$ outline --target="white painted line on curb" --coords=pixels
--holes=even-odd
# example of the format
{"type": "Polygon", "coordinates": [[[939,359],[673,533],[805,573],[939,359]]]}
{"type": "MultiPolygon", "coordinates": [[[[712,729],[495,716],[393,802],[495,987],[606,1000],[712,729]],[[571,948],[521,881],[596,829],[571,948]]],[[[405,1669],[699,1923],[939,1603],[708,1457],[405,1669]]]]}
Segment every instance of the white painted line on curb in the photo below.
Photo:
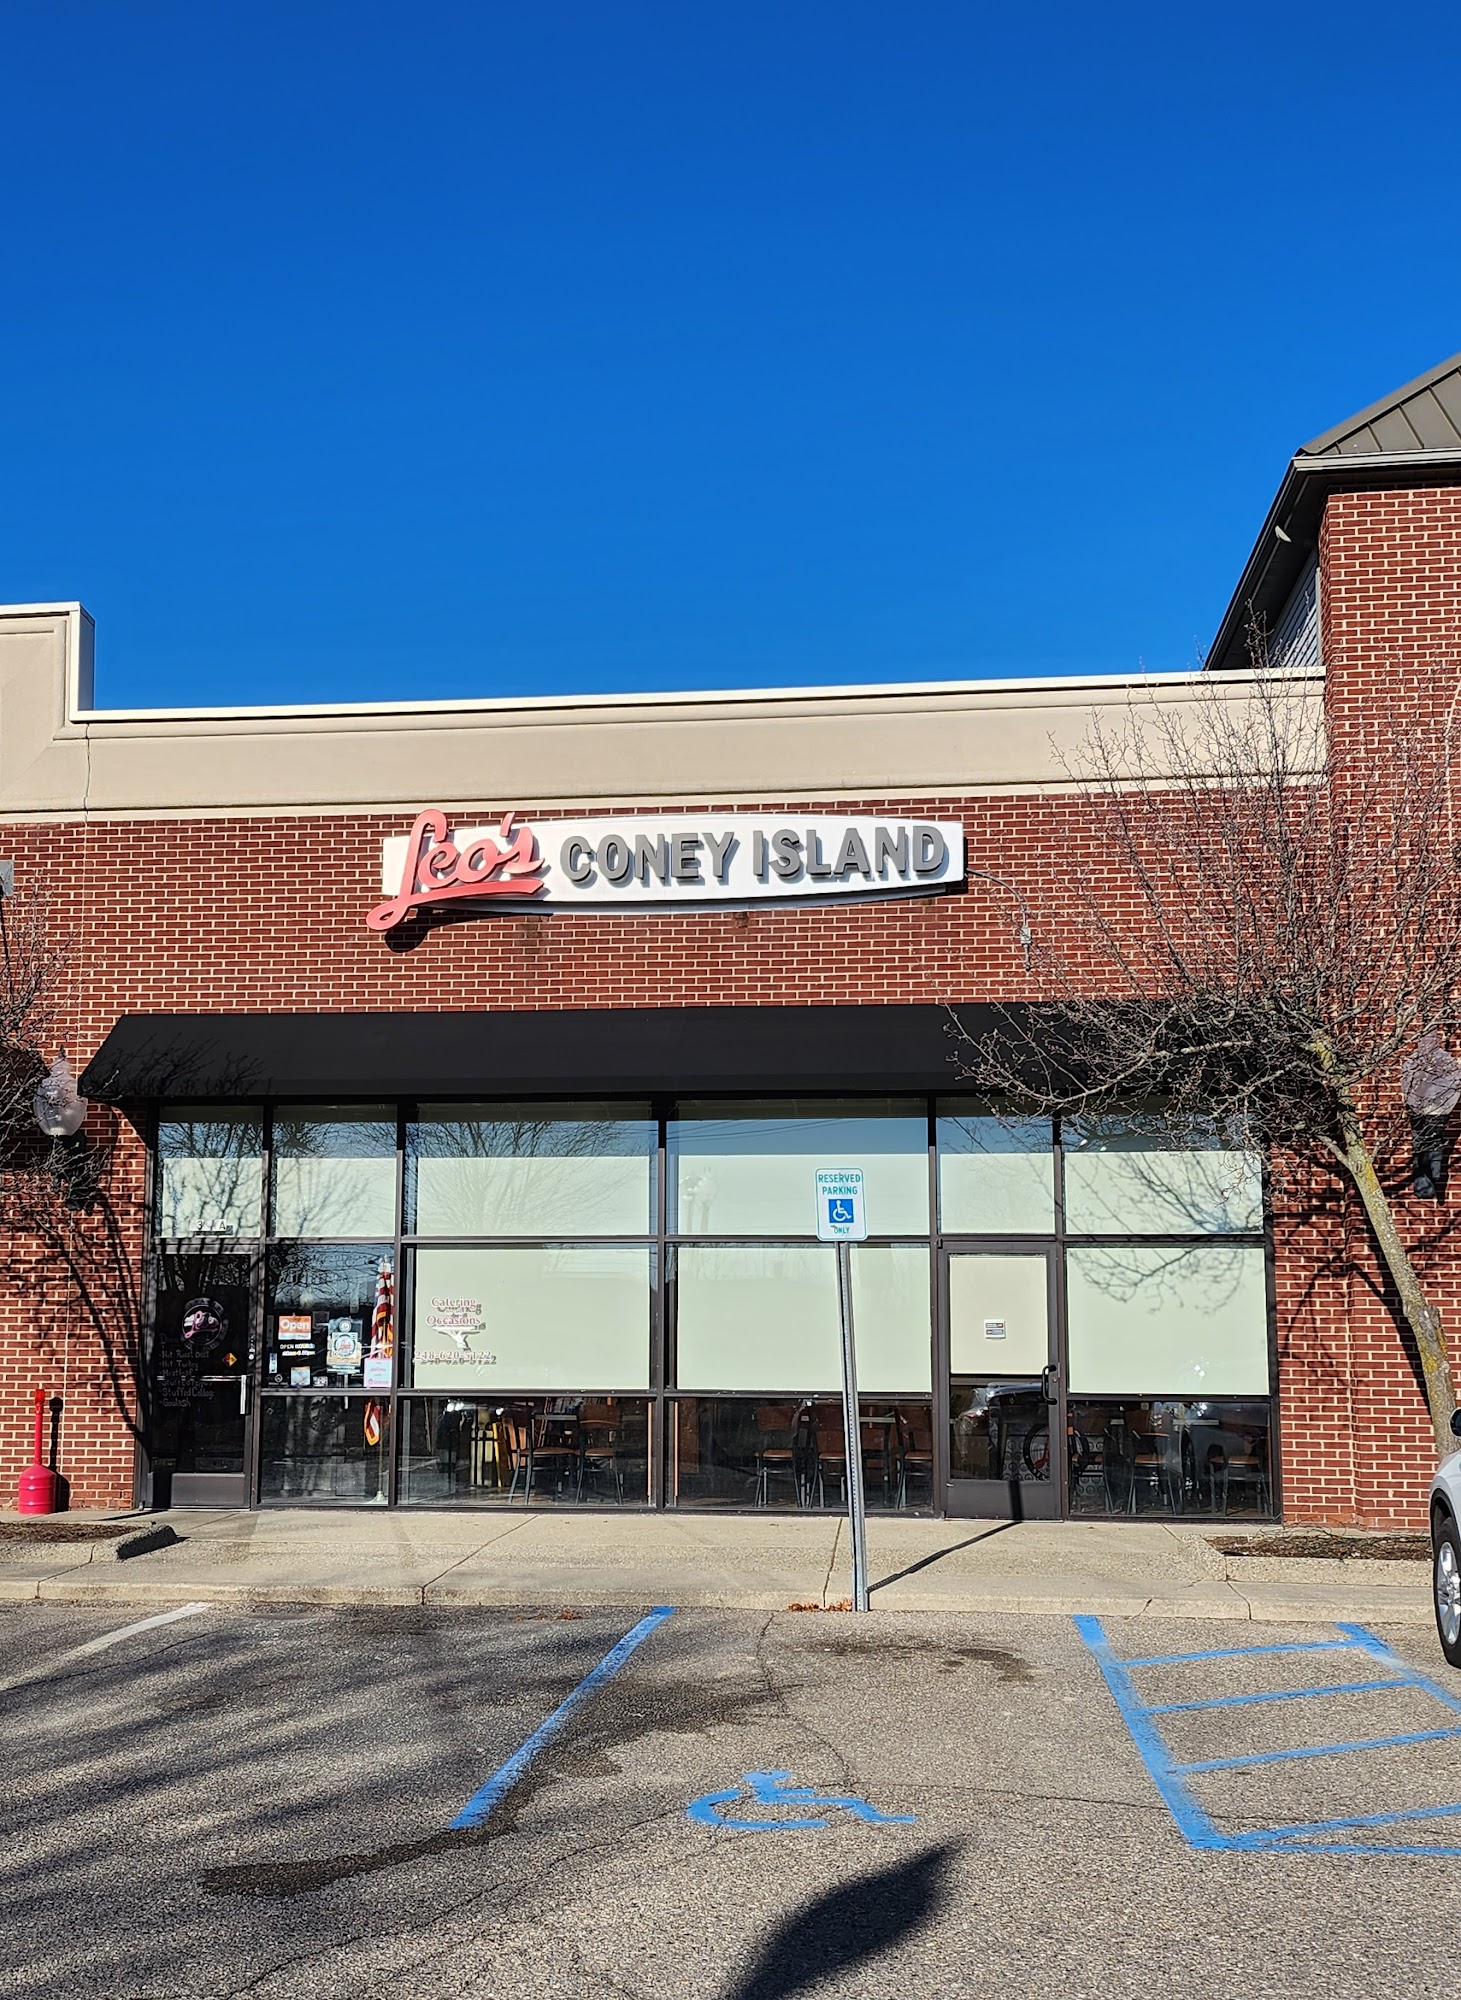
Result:
{"type": "Polygon", "coordinates": [[[210,1602],[197,1601],[187,1603],[164,1613],[157,1614],[109,1632],[58,1655],[45,1666],[0,1684],[0,1693],[9,1692],[45,1678],[69,1662],[104,1651],[131,1637],[193,1616],[214,1608],[210,1602]]]}

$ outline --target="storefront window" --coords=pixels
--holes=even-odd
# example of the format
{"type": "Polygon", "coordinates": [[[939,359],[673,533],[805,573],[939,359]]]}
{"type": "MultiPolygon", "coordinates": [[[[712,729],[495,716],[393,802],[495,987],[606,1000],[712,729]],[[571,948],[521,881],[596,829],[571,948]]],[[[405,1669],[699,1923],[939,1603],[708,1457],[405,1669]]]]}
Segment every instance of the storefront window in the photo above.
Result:
{"type": "Polygon", "coordinates": [[[250,1355],[250,1258],[245,1254],[233,1253],[169,1255],[158,1258],[152,1354],[150,1446],[154,1467],[164,1473],[244,1475],[246,1440],[244,1380],[250,1355]]]}
{"type": "Polygon", "coordinates": [[[260,1496],[265,1501],[328,1503],[387,1503],[390,1459],[390,1402],[362,1397],[270,1395],[263,1397],[260,1408],[260,1496]]]}
{"type": "Polygon", "coordinates": [[[1023,1484],[1051,1480],[1051,1404],[1047,1401],[1040,1377],[1027,1380],[1005,1380],[950,1388],[950,1474],[951,1478],[1023,1484]]]}
{"type": "Polygon", "coordinates": [[[954,1377],[1031,1374],[1038,1377],[1050,1359],[1049,1295],[1049,1258],[1043,1253],[982,1253],[949,1255],[947,1266],[949,1350],[949,1371],[954,1377]]]}
{"type": "Polygon", "coordinates": [[[399,1498],[404,1505],[584,1504],[646,1506],[648,1499],[648,1401],[615,1397],[541,1398],[503,1404],[457,1396],[413,1397],[403,1403],[399,1498]]]}
{"type": "MultiPolygon", "coordinates": [[[[366,1359],[372,1351],[389,1356],[394,1346],[392,1249],[390,1245],[336,1246],[297,1243],[277,1246],[269,1251],[265,1330],[265,1385],[292,1388],[350,1388],[364,1384],[366,1359]]],[[[380,1378],[364,1386],[389,1389],[389,1371],[381,1371],[380,1378]]]]}
{"type": "Polygon", "coordinates": [[[354,1109],[307,1107],[278,1112],[274,1121],[272,1144],[272,1234],[287,1238],[389,1235],[395,1233],[396,1121],[394,1111],[382,1106],[354,1109]]]}
{"type": "Polygon", "coordinates": [[[1048,1120],[1011,1121],[943,1101],[937,1121],[940,1226],[946,1234],[1010,1235],[1028,1233],[1051,1234],[1054,1228],[1054,1169],[1051,1126],[1048,1120]]]}
{"type": "Polygon", "coordinates": [[[1211,1396],[1267,1396],[1269,1383],[1265,1258],[1261,1248],[1214,1244],[1201,1246],[1114,1246],[1070,1248],[1067,1253],[1069,1385],[1072,1394],[1211,1396]]]}
{"type": "Polygon", "coordinates": [[[1070,1462],[1070,1501],[1072,1513],[1138,1513],[1265,1516],[1273,1513],[1269,1437],[1269,1407],[1266,1401],[1162,1400],[1095,1402],[1073,1399],[1067,1404],[1070,1462]]]}
{"type": "Polygon", "coordinates": [[[920,1107],[893,1099],[858,1106],[787,1102],[686,1104],[668,1127],[669,1177],[673,1202],[671,1230],[683,1236],[763,1235],[813,1238],[816,1232],[815,1173],[818,1167],[859,1167],[864,1173],[869,1226],[874,1235],[925,1234],[929,1228],[927,1123],[920,1107]]]}
{"type": "Polygon", "coordinates": [[[657,1129],[645,1105],[505,1105],[501,1106],[424,1106],[408,1135],[406,1231],[420,1235],[510,1237],[647,1235],[652,1229],[657,1129]]]}
{"type": "MultiPolygon", "coordinates": [[[[683,1507],[767,1508],[840,1511],[846,1507],[846,1443],[840,1398],[784,1399],[682,1398],[674,1406],[671,1476],[672,1504],[683,1507]]],[[[860,1398],[860,1435],[865,1499],[870,1512],[890,1512],[933,1505],[932,1414],[928,1402],[860,1398]]]]}
{"type": "Polygon", "coordinates": [[[262,1115],[255,1111],[210,1110],[193,1113],[179,1108],[159,1122],[157,1150],[158,1172],[157,1234],[165,1238],[215,1237],[255,1237],[260,1231],[262,1199],[262,1115]]]}
{"type": "Polygon", "coordinates": [[[416,1388],[442,1389],[469,1397],[530,1390],[644,1390],[648,1387],[652,1302],[652,1253],[647,1246],[600,1244],[547,1244],[522,1247],[422,1248],[414,1254],[412,1382],[416,1388]]]}
{"type": "MultiPolygon", "coordinates": [[[[835,1258],[829,1245],[686,1245],[677,1250],[677,1384],[682,1389],[816,1392],[837,1388],[841,1374],[835,1258]]],[[[927,1393],[931,1378],[930,1260],[925,1246],[858,1245],[853,1249],[853,1314],[860,1388],[885,1394],[927,1393]]]]}
{"type": "Polygon", "coordinates": [[[1255,1233],[1262,1229],[1261,1163],[1255,1154],[1225,1148],[1216,1132],[1190,1120],[1170,1127],[1153,1118],[1070,1121],[1063,1127],[1066,1227],[1073,1234],[1153,1234],[1176,1235],[1255,1233]]]}

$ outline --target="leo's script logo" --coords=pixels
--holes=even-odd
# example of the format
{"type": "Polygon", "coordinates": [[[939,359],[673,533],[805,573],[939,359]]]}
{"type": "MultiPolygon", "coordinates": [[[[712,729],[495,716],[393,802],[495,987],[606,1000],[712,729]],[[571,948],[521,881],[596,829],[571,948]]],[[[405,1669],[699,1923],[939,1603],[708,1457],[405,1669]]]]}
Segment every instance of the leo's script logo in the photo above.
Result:
{"type": "Polygon", "coordinates": [[[508,895],[523,898],[536,896],[544,888],[544,868],[535,834],[526,826],[514,828],[515,813],[510,811],[502,817],[496,836],[483,835],[461,850],[449,839],[446,815],[438,809],[425,809],[418,815],[408,840],[398,895],[372,909],[365,919],[370,928],[384,932],[394,927],[416,908],[458,898],[508,895]]]}

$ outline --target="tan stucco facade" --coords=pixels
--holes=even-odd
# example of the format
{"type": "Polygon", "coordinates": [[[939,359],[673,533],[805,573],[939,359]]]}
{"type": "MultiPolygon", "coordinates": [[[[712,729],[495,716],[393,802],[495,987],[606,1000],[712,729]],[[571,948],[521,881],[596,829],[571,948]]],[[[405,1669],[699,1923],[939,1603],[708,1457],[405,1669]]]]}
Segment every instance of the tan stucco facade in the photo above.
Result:
{"type": "MultiPolygon", "coordinates": [[[[412,809],[426,801],[449,809],[502,801],[523,810],[561,806],[938,796],[1066,790],[1094,721],[1143,723],[1153,737],[1215,691],[1240,707],[1252,698],[1249,676],[1084,677],[741,692],[154,711],[100,710],[93,706],[92,621],[80,604],[0,607],[0,818],[187,816],[412,809]]],[[[1292,681],[1296,717],[1313,718],[1323,690],[1318,674],[1292,681]]]]}

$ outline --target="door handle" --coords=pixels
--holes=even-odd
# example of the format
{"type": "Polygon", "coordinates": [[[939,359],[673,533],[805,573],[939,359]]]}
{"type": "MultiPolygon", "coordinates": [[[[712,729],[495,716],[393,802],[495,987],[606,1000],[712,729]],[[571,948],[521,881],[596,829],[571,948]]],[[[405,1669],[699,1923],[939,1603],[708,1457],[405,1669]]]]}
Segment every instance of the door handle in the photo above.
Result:
{"type": "Polygon", "coordinates": [[[1056,1364],[1050,1363],[1043,1369],[1041,1379],[1041,1393],[1045,1403],[1053,1405],[1058,1401],[1059,1392],[1055,1382],[1056,1364]]]}
{"type": "Polygon", "coordinates": [[[247,1375],[239,1375],[239,1412],[241,1416],[247,1416],[248,1379],[247,1375]]]}

